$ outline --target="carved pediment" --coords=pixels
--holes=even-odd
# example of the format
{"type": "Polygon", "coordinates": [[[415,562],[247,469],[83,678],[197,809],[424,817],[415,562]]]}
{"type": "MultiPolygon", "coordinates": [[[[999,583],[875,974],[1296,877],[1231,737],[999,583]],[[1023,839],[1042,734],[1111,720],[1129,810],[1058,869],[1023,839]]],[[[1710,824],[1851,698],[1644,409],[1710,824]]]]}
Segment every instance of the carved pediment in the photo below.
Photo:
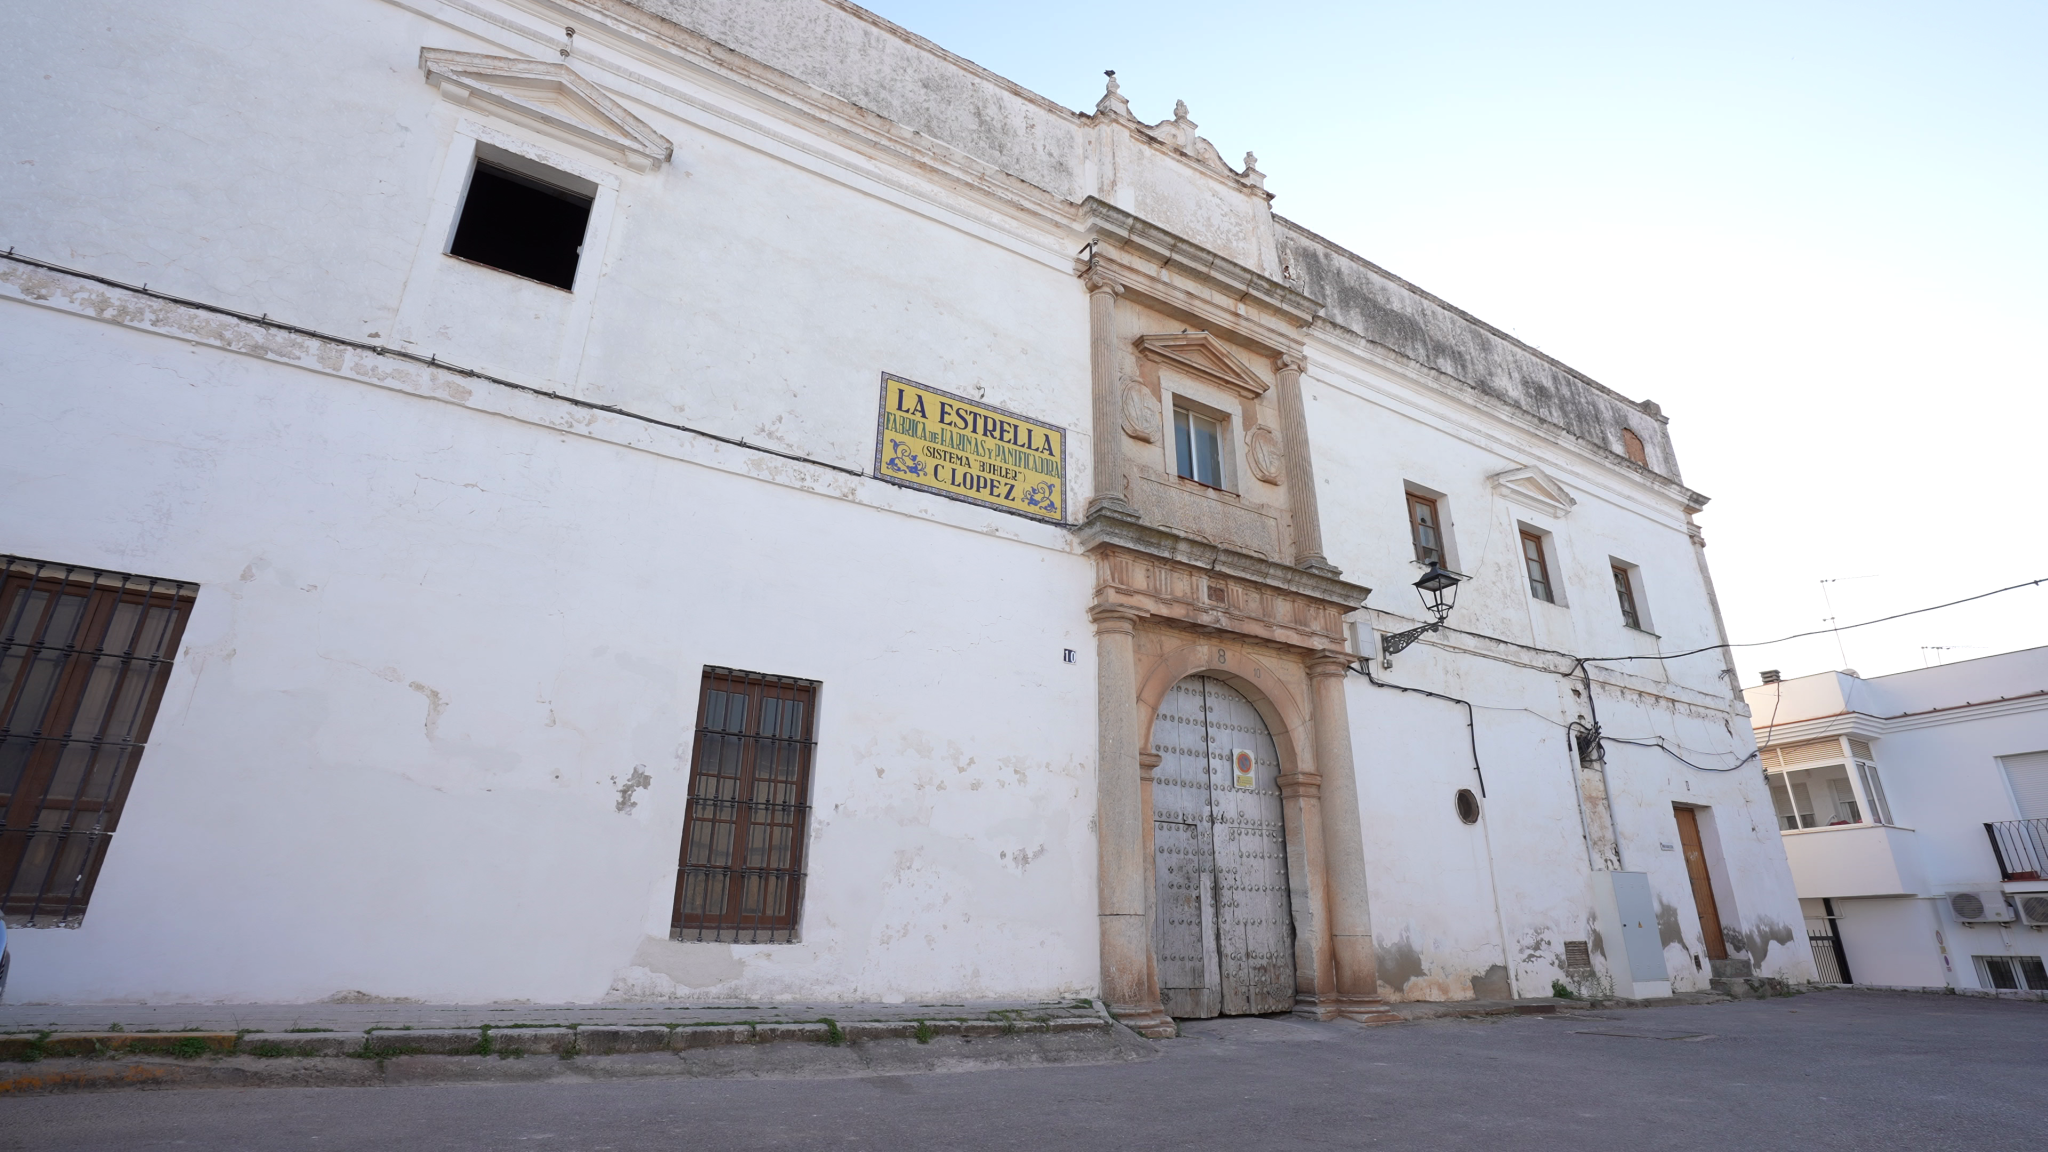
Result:
{"type": "Polygon", "coordinates": [[[428,81],[454,102],[480,104],[551,136],[587,147],[639,171],[651,170],[670,158],[672,143],[565,64],[435,49],[422,48],[419,61],[428,81]]]}
{"type": "Polygon", "coordinates": [[[1490,479],[1495,488],[1505,497],[1553,517],[1563,517],[1575,506],[1576,500],[1562,484],[1541,470],[1533,467],[1522,467],[1494,474],[1490,479]]]}
{"type": "Polygon", "coordinates": [[[1227,388],[1247,398],[1257,399],[1269,389],[1269,385],[1237,357],[1224,342],[1207,332],[1183,332],[1141,336],[1136,343],[1140,356],[1170,365],[1227,388]]]}

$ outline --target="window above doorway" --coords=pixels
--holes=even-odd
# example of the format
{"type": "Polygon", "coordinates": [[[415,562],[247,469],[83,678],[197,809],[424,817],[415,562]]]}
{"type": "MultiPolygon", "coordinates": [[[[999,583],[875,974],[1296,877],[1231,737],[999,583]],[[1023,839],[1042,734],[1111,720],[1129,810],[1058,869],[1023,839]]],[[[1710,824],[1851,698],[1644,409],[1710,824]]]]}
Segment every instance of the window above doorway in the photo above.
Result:
{"type": "Polygon", "coordinates": [[[1216,489],[1228,489],[1224,468],[1228,429],[1228,419],[1211,416],[1176,403],[1174,412],[1176,473],[1182,478],[1216,489]]]}

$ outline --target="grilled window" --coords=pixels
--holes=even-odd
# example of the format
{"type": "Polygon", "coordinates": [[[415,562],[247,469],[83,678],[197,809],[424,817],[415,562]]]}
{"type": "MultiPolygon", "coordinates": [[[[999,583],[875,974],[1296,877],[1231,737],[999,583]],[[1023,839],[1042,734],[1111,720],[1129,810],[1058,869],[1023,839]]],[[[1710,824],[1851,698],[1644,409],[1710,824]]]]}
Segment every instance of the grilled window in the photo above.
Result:
{"type": "Polygon", "coordinates": [[[1438,505],[1434,499],[1410,493],[1407,498],[1416,561],[1425,564],[1444,564],[1442,528],[1438,505]]]}
{"type": "Polygon", "coordinates": [[[2044,967],[2042,958],[2037,956],[2014,956],[1981,955],[1973,957],[1980,981],[1980,986],[1994,989],[2048,991],[2048,967],[2044,967]]]}
{"type": "Polygon", "coordinates": [[[1548,568],[1542,536],[1532,532],[1523,531],[1520,537],[1531,594],[1538,599],[1555,604],[1555,595],[1548,568]]]}
{"type": "Polygon", "coordinates": [[[76,927],[81,921],[136,769],[197,589],[197,585],[7,556],[0,558],[0,908],[11,925],[76,927]]]}
{"type": "Polygon", "coordinates": [[[1634,592],[1631,575],[1628,569],[1620,565],[1613,565],[1612,572],[1622,617],[1626,626],[1640,630],[1642,626],[1634,592]]]}
{"type": "Polygon", "coordinates": [[[802,895],[818,682],[707,667],[703,681],[672,929],[674,939],[763,943],[795,940],[802,895]]]}

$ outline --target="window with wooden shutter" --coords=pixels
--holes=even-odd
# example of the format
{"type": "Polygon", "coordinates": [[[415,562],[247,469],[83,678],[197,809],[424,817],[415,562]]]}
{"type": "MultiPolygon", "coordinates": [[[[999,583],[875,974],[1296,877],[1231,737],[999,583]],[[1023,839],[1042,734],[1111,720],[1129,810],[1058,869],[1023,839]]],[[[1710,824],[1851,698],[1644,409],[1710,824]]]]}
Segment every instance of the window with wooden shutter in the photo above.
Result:
{"type": "Polygon", "coordinates": [[[11,926],[74,927],[81,922],[139,763],[198,585],[9,556],[0,558],[0,908],[11,926]]]}
{"type": "Polygon", "coordinates": [[[672,927],[674,939],[758,943],[794,941],[802,899],[818,682],[719,668],[706,668],[702,686],[672,927]]]}
{"type": "Polygon", "coordinates": [[[1417,563],[1444,565],[1445,559],[1440,512],[1437,500],[1410,492],[1407,496],[1411,532],[1417,563]]]}
{"type": "Polygon", "coordinates": [[[1555,603],[1555,594],[1549,571],[1542,537],[1535,533],[1523,530],[1520,538],[1531,595],[1540,600],[1555,603]]]}
{"type": "Polygon", "coordinates": [[[1612,573],[1623,621],[1627,627],[1640,630],[1642,625],[1634,591],[1631,573],[1626,567],[1617,564],[1612,566],[1612,573]]]}

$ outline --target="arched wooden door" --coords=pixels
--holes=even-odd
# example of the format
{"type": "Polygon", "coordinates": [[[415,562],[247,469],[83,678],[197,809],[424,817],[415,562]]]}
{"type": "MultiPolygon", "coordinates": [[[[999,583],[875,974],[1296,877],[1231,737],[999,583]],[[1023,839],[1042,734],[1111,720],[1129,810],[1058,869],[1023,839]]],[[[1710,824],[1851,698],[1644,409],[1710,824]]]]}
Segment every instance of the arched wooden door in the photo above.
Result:
{"type": "Polygon", "coordinates": [[[1151,745],[1161,760],[1154,772],[1156,914],[1153,940],[1162,1000],[1169,1016],[1191,1018],[1290,1011],[1294,1000],[1293,939],[1277,749],[1260,715],[1243,695],[1219,679],[1194,675],[1173,686],[1159,708],[1151,745]]]}

